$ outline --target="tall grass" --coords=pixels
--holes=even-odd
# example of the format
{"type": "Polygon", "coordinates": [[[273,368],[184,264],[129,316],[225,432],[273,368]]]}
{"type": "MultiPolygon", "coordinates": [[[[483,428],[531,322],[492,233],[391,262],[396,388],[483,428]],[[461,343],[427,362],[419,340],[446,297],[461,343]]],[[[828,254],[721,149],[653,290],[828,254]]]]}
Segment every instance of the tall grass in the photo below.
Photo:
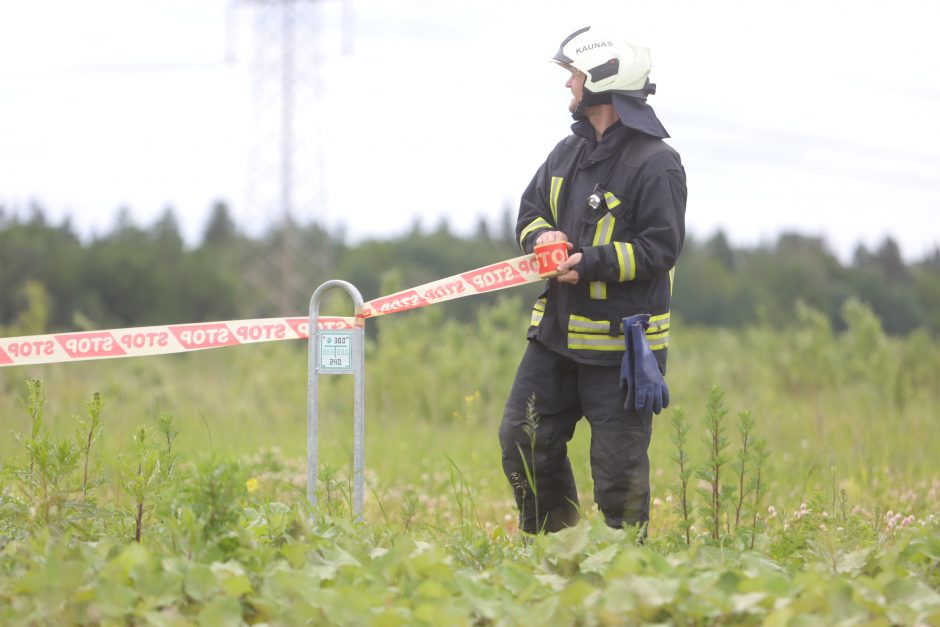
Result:
{"type": "MultiPolygon", "coordinates": [[[[793,329],[750,328],[737,331],[688,328],[677,321],[671,339],[668,379],[674,406],[683,409],[690,425],[699,425],[710,387],[718,383],[724,391],[724,403],[732,412],[749,411],[755,422],[754,432],[774,453],[763,479],[767,503],[806,501],[816,491],[831,489],[824,469],[838,468],[838,490],[844,490],[850,506],[871,501],[873,491],[928,482],[936,475],[933,451],[940,450],[940,344],[923,332],[899,339],[886,336],[870,311],[852,302],[843,311],[848,330],[835,334],[818,314],[802,308],[793,329]],[[788,469],[788,481],[769,485],[767,473],[774,464],[788,469]]],[[[458,324],[433,307],[367,323],[366,464],[374,485],[419,484],[427,476],[459,467],[482,501],[499,503],[498,518],[510,496],[500,466],[496,432],[512,377],[523,350],[526,322],[513,298],[507,298],[483,311],[474,323],[458,324]]],[[[20,404],[25,378],[41,378],[47,385],[41,420],[53,434],[74,430],[71,413],[97,391],[109,402],[102,416],[108,427],[95,446],[112,456],[125,449],[142,423],[153,424],[161,414],[173,415],[180,432],[172,447],[183,456],[207,451],[244,458],[272,448],[301,464],[305,454],[306,356],[303,342],[243,346],[174,356],[0,369],[0,419],[4,427],[0,457],[19,451],[13,432],[29,433],[33,426],[20,404]]],[[[348,468],[352,454],[352,377],[320,378],[321,461],[332,468],[348,468]]],[[[664,413],[655,420],[651,455],[654,497],[664,499],[675,480],[670,420],[664,413]]],[[[588,425],[581,424],[569,452],[580,491],[589,498],[588,425]]],[[[690,459],[705,459],[698,432],[685,444],[690,459]]]]}
{"type": "Polygon", "coordinates": [[[502,474],[496,428],[524,342],[517,304],[507,301],[484,312],[473,324],[456,324],[432,309],[388,318],[372,326],[367,358],[366,525],[352,517],[352,378],[327,376],[320,382],[321,462],[318,508],[307,507],[304,486],[306,355],[303,344],[257,345],[170,357],[0,370],[0,418],[9,436],[0,445],[0,624],[43,624],[602,624],[645,623],[708,624],[933,624],[940,615],[937,503],[940,483],[934,457],[940,441],[936,418],[940,349],[928,335],[889,339],[868,311],[854,303],[846,308],[847,332],[835,334],[812,311],[802,310],[794,330],[755,328],[735,332],[675,327],[668,375],[675,406],[654,421],[651,525],[644,547],[632,531],[610,530],[591,505],[587,423],[581,425],[569,447],[585,520],[570,529],[520,542],[511,492],[502,474]],[[725,421],[737,414],[737,430],[725,421]]]}

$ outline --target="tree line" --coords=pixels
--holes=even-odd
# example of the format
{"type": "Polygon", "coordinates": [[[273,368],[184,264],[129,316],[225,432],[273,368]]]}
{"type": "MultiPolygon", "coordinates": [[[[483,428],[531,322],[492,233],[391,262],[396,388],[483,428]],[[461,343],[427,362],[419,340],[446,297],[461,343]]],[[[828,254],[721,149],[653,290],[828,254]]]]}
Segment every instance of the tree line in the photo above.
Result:
{"type": "MultiPolygon", "coordinates": [[[[110,232],[82,240],[68,219],[54,225],[37,206],[26,217],[0,209],[0,333],[9,336],[61,331],[305,314],[311,292],[326,279],[344,279],[357,286],[366,300],[521,254],[513,236],[514,219],[508,209],[496,228],[481,219],[473,235],[459,237],[444,222],[428,230],[416,224],[407,232],[395,237],[350,243],[342,231],[331,232],[316,223],[277,225],[261,235],[249,236],[238,227],[225,203],[215,204],[197,245],[185,244],[172,208],[149,226],[135,225],[126,210],[120,212],[110,232]]],[[[786,233],[772,243],[750,248],[732,246],[722,232],[706,238],[688,237],[676,273],[673,313],[682,323],[733,328],[758,324],[793,327],[798,302],[821,312],[837,330],[843,325],[840,310],[851,297],[866,303],[879,316],[887,333],[904,334],[918,328],[940,333],[940,249],[913,263],[904,263],[897,243],[888,237],[873,250],[859,244],[850,263],[841,263],[822,238],[786,233]]],[[[500,297],[493,294],[444,303],[449,315],[468,320],[478,308],[500,297]]],[[[520,316],[538,291],[538,285],[513,290],[520,295],[520,316]]],[[[337,313],[349,315],[349,303],[328,303],[337,313]]]]}

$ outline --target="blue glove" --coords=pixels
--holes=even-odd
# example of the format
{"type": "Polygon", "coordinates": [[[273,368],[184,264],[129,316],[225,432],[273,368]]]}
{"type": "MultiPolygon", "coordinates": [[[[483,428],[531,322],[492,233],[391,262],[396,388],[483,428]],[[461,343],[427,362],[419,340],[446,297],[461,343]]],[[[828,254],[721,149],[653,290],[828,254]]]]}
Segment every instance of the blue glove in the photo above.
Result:
{"type": "Polygon", "coordinates": [[[648,327],[649,314],[639,314],[623,318],[624,335],[626,350],[621,364],[620,377],[621,388],[626,386],[628,391],[625,406],[628,410],[633,406],[641,416],[648,416],[652,413],[659,414],[669,403],[669,391],[646,337],[645,332],[648,327]]]}

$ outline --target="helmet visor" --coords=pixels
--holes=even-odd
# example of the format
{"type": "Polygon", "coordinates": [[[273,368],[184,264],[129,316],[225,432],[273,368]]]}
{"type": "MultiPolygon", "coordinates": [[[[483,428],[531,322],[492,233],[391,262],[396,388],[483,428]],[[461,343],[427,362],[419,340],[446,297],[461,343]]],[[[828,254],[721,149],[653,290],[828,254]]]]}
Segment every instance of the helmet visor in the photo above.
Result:
{"type": "Polygon", "coordinates": [[[590,26],[579,29],[568,36],[561,44],[558,50],[552,59],[553,61],[566,66],[571,66],[573,59],[564,53],[564,47],[573,39],[579,35],[591,29],[590,26]]]}

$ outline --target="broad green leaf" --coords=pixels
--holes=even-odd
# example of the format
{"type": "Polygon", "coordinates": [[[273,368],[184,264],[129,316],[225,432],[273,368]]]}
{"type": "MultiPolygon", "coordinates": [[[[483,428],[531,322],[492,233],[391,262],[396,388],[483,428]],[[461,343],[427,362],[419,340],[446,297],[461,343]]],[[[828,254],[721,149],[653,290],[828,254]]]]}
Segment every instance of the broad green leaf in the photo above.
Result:
{"type": "Polygon", "coordinates": [[[142,622],[148,626],[159,627],[192,627],[193,621],[187,618],[181,614],[178,608],[172,606],[168,606],[159,610],[153,610],[144,612],[140,614],[144,620],[142,622]]]}
{"type": "Polygon", "coordinates": [[[452,558],[436,545],[428,545],[422,549],[413,552],[410,559],[406,560],[404,565],[410,576],[416,579],[432,579],[438,581],[450,581],[454,578],[452,562],[452,558]]]}
{"type": "Polygon", "coordinates": [[[919,548],[922,553],[937,562],[940,562],[940,535],[933,535],[923,539],[923,542],[919,544],[919,548]]]}
{"type": "Polygon", "coordinates": [[[889,604],[903,605],[917,613],[940,608],[940,594],[919,580],[912,578],[896,579],[888,583],[884,589],[885,598],[889,604]]]}
{"type": "Polygon", "coordinates": [[[521,626],[526,625],[565,625],[571,623],[570,614],[567,621],[560,620],[562,612],[557,595],[552,595],[536,603],[520,604],[511,602],[504,604],[503,610],[506,616],[496,624],[503,625],[521,626]]]}
{"type": "Polygon", "coordinates": [[[461,604],[435,604],[423,603],[416,606],[413,611],[414,618],[428,625],[456,625],[469,623],[469,611],[461,604]]]}
{"type": "Polygon", "coordinates": [[[602,591],[600,596],[599,605],[605,615],[617,616],[622,617],[630,615],[635,611],[637,604],[633,591],[625,580],[617,580],[609,584],[606,589],[602,591]]]}
{"type": "Polygon", "coordinates": [[[625,547],[617,555],[613,556],[605,574],[609,578],[618,577],[623,575],[647,573],[651,571],[650,565],[654,566],[652,570],[658,572],[666,572],[670,570],[668,562],[648,549],[637,547],[625,547]]]}
{"type": "Polygon", "coordinates": [[[467,574],[462,572],[456,578],[457,587],[461,594],[468,599],[476,614],[492,621],[500,615],[501,605],[501,596],[497,588],[490,584],[479,581],[467,574]]]}
{"type": "Polygon", "coordinates": [[[736,572],[730,571],[725,571],[721,573],[716,585],[724,592],[729,595],[738,591],[738,587],[742,578],[736,572]]]}
{"type": "Polygon", "coordinates": [[[229,561],[222,563],[216,562],[211,565],[211,570],[223,591],[230,596],[239,597],[252,591],[251,583],[242,566],[238,562],[229,561]]]}
{"type": "MultiPolygon", "coordinates": [[[[298,597],[302,599],[312,607],[318,608],[326,615],[341,613],[350,607],[351,596],[360,594],[359,590],[355,588],[324,588],[319,585],[313,586],[297,586],[295,590],[298,597]]],[[[356,611],[365,611],[366,607],[359,607],[356,611]]]]}
{"type": "Polygon", "coordinates": [[[309,548],[304,542],[287,542],[280,549],[281,554],[293,568],[300,568],[305,564],[309,548]]]}
{"type": "Polygon", "coordinates": [[[845,554],[839,556],[836,566],[836,571],[841,574],[856,576],[861,573],[867,564],[873,551],[873,547],[868,547],[845,554]]]}
{"type": "Polygon", "coordinates": [[[672,603],[675,599],[681,583],[676,579],[657,577],[634,576],[630,580],[631,587],[636,595],[639,602],[645,606],[656,608],[672,603]]]}
{"type": "Polygon", "coordinates": [[[527,600],[530,595],[542,587],[540,582],[531,571],[511,562],[502,564],[498,572],[505,588],[521,602],[527,600]]]}
{"type": "Polygon", "coordinates": [[[364,623],[364,617],[368,616],[378,604],[378,599],[370,591],[354,586],[346,586],[336,589],[319,589],[315,594],[308,597],[308,601],[322,609],[330,624],[341,625],[355,625],[364,623]]]}
{"type": "Polygon", "coordinates": [[[146,597],[149,605],[153,607],[158,607],[172,604],[181,600],[183,592],[182,578],[178,574],[151,567],[143,568],[139,565],[132,570],[132,577],[135,587],[142,596],[146,597]]]}
{"type": "Polygon", "coordinates": [[[334,579],[339,569],[338,565],[330,563],[326,563],[324,564],[312,564],[306,567],[304,571],[314,577],[318,582],[327,581],[334,579]]]}
{"type": "Polygon", "coordinates": [[[595,601],[598,596],[598,591],[596,587],[591,585],[582,579],[574,579],[568,583],[558,596],[561,607],[578,607],[589,604],[587,600],[593,597],[595,601]]]}
{"type": "Polygon", "coordinates": [[[779,564],[767,557],[753,552],[748,552],[741,555],[742,574],[750,578],[774,574],[786,574],[786,569],[779,564]]]}
{"type": "Polygon", "coordinates": [[[361,567],[361,563],[349,553],[338,546],[324,547],[321,551],[322,559],[324,563],[339,567],[348,566],[361,567]]]}
{"type": "Polygon", "coordinates": [[[611,545],[590,555],[580,563],[580,571],[588,573],[595,573],[603,575],[613,559],[621,549],[616,545],[611,545]]]}
{"type": "Polygon", "coordinates": [[[742,594],[732,594],[730,597],[731,610],[736,613],[754,613],[755,609],[759,613],[763,613],[763,609],[759,607],[762,601],[768,598],[768,594],[763,592],[754,592],[742,594]]]}
{"type": "Polygon", "coordinates": [[[140,564],[146,564],[150,557],[150,554],[147,548],[136,542],[129,542],[117,556],[109,561],[102,570],[102,576],[116,582],[125,583],[129,582],[131,578],[130,572],[133,567],[140,564]]]}
{"type": "Polygon", "coordinates": [[[261,587],[261,594],[267,597],[272,597],[284,602],[288,602],[302,592],[309,589],[315,589],[320,587],[320,578],[303,570],[292,570],[282,562],[277,565],[267,574],[261,587]]]}
{"type": "Polygon", "coordinates": [[[588,547],[590,527],[585,521],[575,526],[564,529],[549,536],[546,541],[546,552],[549,557],[567,560],[574,560],[588,547]]]}
{"type": "Polygon", "coordinates": [[[432,580],[426,580],[420,584],[415,591],[415,595],[420,598],[439,599],[450,597],[451,593],[446,588],[436,581],[432,580]]]}
{"type": "Polygon", "coordinates": [[[812,621],[805,619],[807,618],[798,617],[797,613],[793,608],[786,605],[781,605],[770,612],[769,615],[763,618],[761,623],[762,627],[790,627],[793,625],[805,625],[809,626],[818,625],[821,627],[825,626],[825,621],[820,620],[812,621]]]}
{"type": "Polygon", "coordinates": [[[119,619],[130,615],[133,611],[138,595],[134,589],[124,585],[104,579],[99,579],[95,587],[96,594],[94,604],[95,612],[106,618],[119,619]]]}
{"type": "Polygon", "coordinates": [[[714,590],[719,589],[718,583],[721,577],[721,573],[714,570],[704,570],[706,571],[697,572],[692,576],[687,579],[687,586],[690,593],[694,595],[706,595],[713,594],[714,590]]]}
{"type": "Polygon", "coordinates": [[[199,613],[197,619],[200,626],[207,627],[236,626],[244,624],[242,616],[242,609],[237,599],[229,596],[219,596],[207,603],[199,613]]]}
{"type": "Polygon", "coordinates": [[[370,621],[371,627],[402,627],[414,624],[409,608],[394,608],[392,609],[384,609],[373,615],[370,621]]]}
{"type": "Polygon", "coordinates": [[[197,601],[204,601],[214,594],[218,591],[218,583],[215,576],[210,568],[203,564],[194,564],[186,574],[184,578],[184,589],[187,595],[197,601]]]}
{"type": "Polygon", "coordinates": [[[534,577],[542,584],[549,587],[555,592],[559,592],[564,589],[568,580],[565,578],[556,574],[547,573],[549,574],[539,574],[534,577]]]}
{"type": "Polygon", "coordinates": [[[741,581],[738,587],[739,592],[746,594],[753,592],[764,592],[777,597],[787,597],[795,594],[797,587],[791,578],[781,575],[771,574],[741,581]]]}

